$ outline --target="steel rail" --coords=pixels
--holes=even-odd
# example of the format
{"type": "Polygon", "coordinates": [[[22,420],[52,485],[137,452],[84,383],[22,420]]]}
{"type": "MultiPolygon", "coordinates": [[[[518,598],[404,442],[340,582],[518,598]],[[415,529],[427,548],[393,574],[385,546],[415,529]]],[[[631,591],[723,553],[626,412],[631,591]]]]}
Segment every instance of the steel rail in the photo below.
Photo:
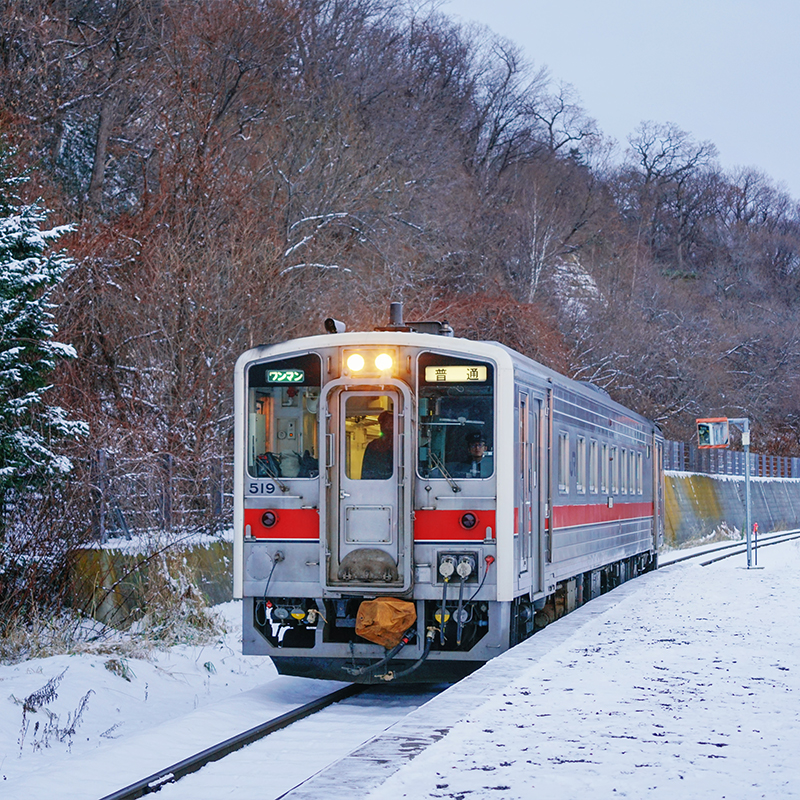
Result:
{"type": "Polygon", "coordinates": [[[331,693],[223,741],[113,793],[104,796],[101,800],[132,800],[157,791],[165,785],[176,781],[212,762],[219,760],[236,751],[272,733],[313,714],[335,703],[362,692],[371,687],[361,684],[352,684],[331,693]]]}
{"type": "MultiPolygon", "coordinates": [[[[700,559],[722,551],[733,550],[732,552],[717,556],[701,563],[702,567],[730,557],[745,554],[747,550],[744,542],[734,542],[725,544],[700,552],[688,554],[674,559],[665,564],[659,564],[659,569],[663,569],[678,563],[694,559],[700,559]]],[[[758,547],[764,547],[782,543],[800,538],[800,529],[794,529],[789,531],[777,532],[759,536],[758,547]]]]}
{"type": "MultiPolygon", "coordinates": [[[[768,541],[759,541],[758,548],[776,545],[790,541],[800,539],[800,532],[794,531],[790,533],[786,533],[781,536],[770,537],[768,541]]],[[[742,545],[742,549],[729,553],[701,562],[701,566],[707,566],[718,561],[737,555],[747,554],[747,548],[742,545]]]]}

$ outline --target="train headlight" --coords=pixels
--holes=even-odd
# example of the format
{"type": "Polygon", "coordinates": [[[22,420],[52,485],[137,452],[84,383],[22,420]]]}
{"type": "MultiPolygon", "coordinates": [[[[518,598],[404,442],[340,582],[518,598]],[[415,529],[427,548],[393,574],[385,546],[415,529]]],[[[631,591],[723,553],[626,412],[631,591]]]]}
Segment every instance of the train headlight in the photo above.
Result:
{"type": "Polygon", "coordinates": [[[347,365],[349,370],[353,372],[358,372],[364,369],[365,363],[364,357],[358,353],[353,353],[347,357],[347,365]]]}
{"type": "Polygon", "coordinates": [[[387,353],[380,353],[375,359],[375,366],[379,371],[384,372],[392,369],[393,363],[393,359],[391,355],[387,353]]]}
{"type": "Polygon", "coordinates": [[[304,609],[298,607],[291,610],[291,616],[296,620],[301,620],[306,617],[306,613],[304,609]]]}
{"type": "Polygon", "coordinates": [[[395,370],[400,362],[398,349],[389,347],[370,347],[366,346],[355,349],[345,348],[342,353],[342,365],[345,376],[355,377],[360,380],[366,378],[381,378],[395,370]]]}
{"type": "Polygon", "coordinates": [[[281,622],[286,621],[289,616],[289,610],[283,607],[275,607],[272,612],[273,618],[281,622]]]}

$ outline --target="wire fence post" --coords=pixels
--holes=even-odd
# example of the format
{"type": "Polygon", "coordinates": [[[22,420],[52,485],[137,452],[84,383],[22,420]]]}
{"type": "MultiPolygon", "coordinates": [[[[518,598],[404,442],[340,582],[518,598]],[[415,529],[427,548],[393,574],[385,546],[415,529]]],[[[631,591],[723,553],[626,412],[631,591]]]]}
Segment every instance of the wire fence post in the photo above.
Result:
{"type": "Polygon", "coordinates": [[[173,459],[172,454],[168,453],[162,455],[161,509],[161,516],[163,525],[166,530],[170,530],[172,523],[173,510],[172,495],[173,469],[173,459]]]}
{"type": "Polygon", "coordinates": [[[92,493],[95,498],[93,513],[94,517],[93,525],[98,542],[105,545],[108,537],[107,526],[107,515],[108,511],[107,502],[108,481],[107,472],[107,453],[105,449],[101,448],[95,451],[95,457],[91,466],[91,473],[92,493]]]}
{"type": "Polygon", "coordinates": [[[224,477],[223,460],[221,457],[214,460],[212,467],[211,494],[210,502],[212,517],[212,523],[213,531],[215,534],[222,530],[222,519],[224,504],[224,477]]]}

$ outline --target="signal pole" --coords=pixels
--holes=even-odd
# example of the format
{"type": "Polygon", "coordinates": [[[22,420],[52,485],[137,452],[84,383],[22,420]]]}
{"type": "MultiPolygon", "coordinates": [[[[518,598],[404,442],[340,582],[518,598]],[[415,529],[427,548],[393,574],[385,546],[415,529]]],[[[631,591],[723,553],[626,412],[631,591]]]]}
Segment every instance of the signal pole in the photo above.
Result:
{"type": "Polygon", "coordinates": [[[729,423],[733,424],[740,428],[742,432],[742,443],[745,456],[745,483],[746,505],[746,532],[747,554],[747,568],[750,569],[752,565],[752,534],[751,511],[750,476],[751,471],[749,454],[750,446],[750,439],[749,418],[729,418],[729,423]]]}
{"type": "Polygon", "coordinates": [[[729,443],[729,424],[736,425],[742,432],[742,443],[745,456],[745,487],[746,519],[747,569],[752,568],[752,525],[751,520],[750,463],[749,453],[750,449],[750,431],[748,418],[733,418],[715,417],[715,418],[696,419],[699,448],[727,448],[729,443]]]}

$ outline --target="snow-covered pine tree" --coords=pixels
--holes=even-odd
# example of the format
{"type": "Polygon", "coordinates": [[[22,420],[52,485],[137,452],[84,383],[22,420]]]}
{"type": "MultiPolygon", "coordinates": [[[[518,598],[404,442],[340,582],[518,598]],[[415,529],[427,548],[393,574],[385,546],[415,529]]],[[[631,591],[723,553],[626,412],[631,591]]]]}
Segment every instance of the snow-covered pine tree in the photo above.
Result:
{"type": "MultiPolygon", "coordinates": [[[[52,246],[71,226],[41,229],[49,213],[38,203],[24,205],[17,196],[17,188],[26,178],[13,175],[12,155],[0,141],[0,502],[10,500],[9,490],[23,490],[38,486],[70,472],[72,465],[68,458],[55,452],[57,443],[64,438],[84,435],[89,431],[84,423],[70,421],[62,408],[49,404],[46,397],[52,372],[59,362],[77,356],[73,347],[55,340],[57,329],[50,300],[54,287],[61,283],[72,262],[62,251],[51,252],[52,246]]],[[[0,505],[0,531],[4,505],[0,505]]]]}

